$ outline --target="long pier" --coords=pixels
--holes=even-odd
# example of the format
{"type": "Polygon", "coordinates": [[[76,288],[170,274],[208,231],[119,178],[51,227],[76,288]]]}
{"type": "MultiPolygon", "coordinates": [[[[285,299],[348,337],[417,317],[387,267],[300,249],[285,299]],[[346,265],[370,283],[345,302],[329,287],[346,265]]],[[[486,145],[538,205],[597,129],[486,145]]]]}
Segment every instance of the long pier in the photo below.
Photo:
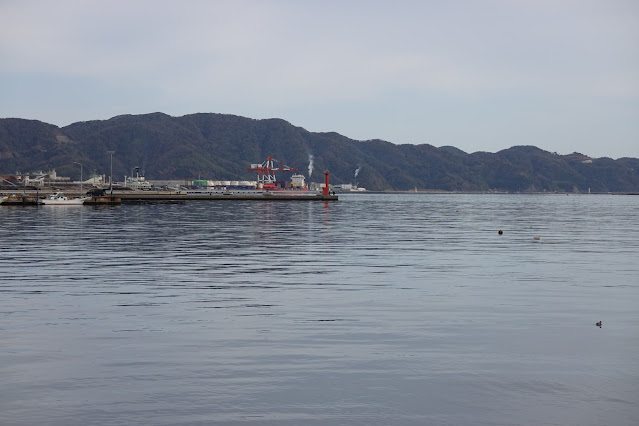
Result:
{"type": "MultiPolygon", "coordinates": [[[[338,201],[338,196],[333,194],[325,195],[319,193],[307,192],[280,194],[275,191],[257,194],[243,193],[203,194],[183,194],[166,191],[114,191],[113,196],[109,195],[97,197],[92,197],[83,204],[88,205],[100,205],[170,203],[180,204],[189,201],[314,201],[338,201]]],[[[40,204],[40,200],[55,191],[25,191],[11,195],[1,205],[12,206],[34,206],[40,204]]],[[[84,195],[78,191],[65,191],[65,194],[71,197],[79,197],[84,195]]]]}
{"type": "Polygon", "coordinates": [[[287,194],[279,194],[275,191],[261,194],[239,193],[211,194],[212,195],[196,194],[187,194],[167,193],[147,191],[134,191],[129,192],[119,192],[117,195],[121,200],[123,204],[127,204],[151,202],[168,202],[191,201],[338,201],[338,195],[326,195],[313,193],[287,194]]]}

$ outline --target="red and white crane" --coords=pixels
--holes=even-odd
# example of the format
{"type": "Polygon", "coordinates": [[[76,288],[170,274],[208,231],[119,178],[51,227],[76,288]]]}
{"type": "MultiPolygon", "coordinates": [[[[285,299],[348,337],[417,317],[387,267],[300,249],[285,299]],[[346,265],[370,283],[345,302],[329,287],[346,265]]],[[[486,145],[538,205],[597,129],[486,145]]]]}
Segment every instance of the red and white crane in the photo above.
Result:
{"type": "Polygon", "coordinates": [[[295,171],[296,169],[283,164],[269,155],[266,160],[260,164],[251,164],[251,167],[246,170],[257,173],[257,180],[258,188],[275,188],[277,180],[276,181],[275,171],[295,171]]]}

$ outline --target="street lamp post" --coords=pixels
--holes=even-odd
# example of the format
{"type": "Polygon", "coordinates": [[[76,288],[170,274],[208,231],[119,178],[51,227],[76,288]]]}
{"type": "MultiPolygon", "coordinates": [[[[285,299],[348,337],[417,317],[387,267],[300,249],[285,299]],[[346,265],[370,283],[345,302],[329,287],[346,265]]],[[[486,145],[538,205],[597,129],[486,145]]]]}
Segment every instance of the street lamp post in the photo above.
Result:
{"type": "Polygon", "coordinates": [[[78,162],[74,162],[74,164],[76,164],[80,165],[81,169],[80,189],[81,193],[80,192],[80,197],[84,196],[83,195],[83,166],[82,164],[78,162]]]}
{"type": "Polygon", "coordinates": [[[112,178],[112,174],[113,166],[112,168],[113,162],[113,155],[115,151],[107,151],[107,152],[110,156],[110,177],[109,182],[110,194],[112,201],[113,199],[113,193],[112,178]]]}

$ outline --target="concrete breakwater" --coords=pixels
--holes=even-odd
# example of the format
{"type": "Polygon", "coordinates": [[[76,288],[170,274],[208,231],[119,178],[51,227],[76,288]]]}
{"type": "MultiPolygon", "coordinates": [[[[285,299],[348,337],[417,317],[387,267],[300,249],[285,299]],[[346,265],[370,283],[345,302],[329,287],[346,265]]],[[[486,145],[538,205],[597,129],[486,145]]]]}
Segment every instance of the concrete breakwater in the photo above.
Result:
{"type": "Polygon", "coordinates": [[[120,193],[117,196],[121,198],[123,204],[133,203],[156,202],[163,201],[167,202],[176,201],[224,201],[243,200],[266,201],[338,201],[338,195],[325,195],[300,191],[300,194],[286,193],[277,194],[277,191],[262,193],[234,193],[212,194],[186,194],[168,193],[148,191],[132,191],[120,193]]]}
{"type": "MultiPolygon", "coordinates": [[[[302,192],[298,194],[289,192],[278,194],[277,192],[257,193],[192,194],[182,194],[174,192],[152,191],[114,191],[113,196],[109,195],[89,198],[84,204],[89,205],[139,204],[150,203],[183,203],[187,201],[227,201],[240,200],[263,201],[338,201],[338,195],[325,195],[316,193],[302,192]]],[[[40,204],[40,200],[55,191],[25,191],[20,193],[4,194],[1,198],[8,197],[2,201],[2,205],[26,206],[40,204]]],[[[70,197],[78,197],[82,195],[79,191],[64,191],[70,197]]]]}

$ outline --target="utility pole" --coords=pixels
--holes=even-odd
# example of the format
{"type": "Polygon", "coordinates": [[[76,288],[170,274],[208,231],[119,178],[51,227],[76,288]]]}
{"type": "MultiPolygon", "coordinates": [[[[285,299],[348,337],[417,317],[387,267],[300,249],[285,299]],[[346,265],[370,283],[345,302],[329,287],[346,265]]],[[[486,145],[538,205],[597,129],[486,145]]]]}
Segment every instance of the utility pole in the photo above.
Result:
{"type": "Polygon", "coordinates": [[[112,176],[113,166],[112,168],[113,160],[113,155],[115,151],[107,151],[107,152],[110,156],[110,175],[109,184],[111,200],[113,200],[113,191],[112,180],[112,176]]]}
{"type": "Polygon", "coordinates": [[[80,190],[82,192],[80,193],[80,197],[83,197],[83,166],[82,164],[78,162],[74,162],[74,164],[76,164],[80,165],[81,169],[80,190]]]}

